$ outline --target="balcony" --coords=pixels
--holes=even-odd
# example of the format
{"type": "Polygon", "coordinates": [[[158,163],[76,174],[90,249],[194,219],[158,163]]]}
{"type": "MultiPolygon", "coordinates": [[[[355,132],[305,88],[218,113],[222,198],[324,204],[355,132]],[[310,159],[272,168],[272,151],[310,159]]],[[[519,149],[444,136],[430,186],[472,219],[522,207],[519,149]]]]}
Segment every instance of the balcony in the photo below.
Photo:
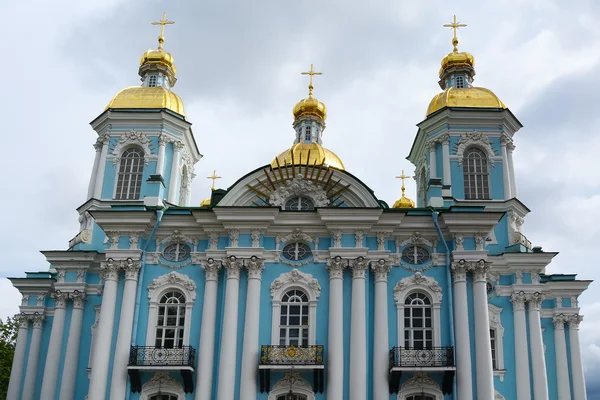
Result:
{"type": "Polygon", "coordinates": [[[399,391],[401,377],[403,372],[425,371],[430,372],[439,372],[444,374],[442,385],[442,391],[446,394],[451,393],[454,374],[456,370],[454,360],[454,347],[438,347],[421,349],[413,348],[394,347],[390,350],[389,359],[389,387],[391,395],[399,391]]]}
{"type": "Polygon", "coordinates": [[[132,392],[141,392],[141,386],[140,371],[156,371],[160,370],[165,371],[171,370],[180,371],[183,380],[185,393],[193,393],[193,383],[192,374],[195,368],[195,360],[196,350],[190,346],[184,346],[176,348],[166,348],[150,346],[131,346],[130,353],[128,371],[130,377],[132,392]]]}
{"type": "Polygon", "coordinates": [[[261,393],[268,392],[271,390],[270,377],[271,370],[312,370],[314,375],[313,386],[313,390],[322,394],[324,383],[324,346],[320,345],[302,346],[297,347],[292,345],[288,346],[282,345],[262,345],[261,350],[259,364],[260,388],[261,393]]]}

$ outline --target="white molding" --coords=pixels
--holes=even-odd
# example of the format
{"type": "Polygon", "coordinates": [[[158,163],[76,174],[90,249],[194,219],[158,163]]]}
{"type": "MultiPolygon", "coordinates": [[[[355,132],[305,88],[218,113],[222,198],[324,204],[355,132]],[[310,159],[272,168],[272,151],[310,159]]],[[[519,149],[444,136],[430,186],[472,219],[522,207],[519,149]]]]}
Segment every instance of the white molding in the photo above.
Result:
{"type": "Polygon", "coordinates": [[[286,375],[276,382],[272,389],[269,393],[268,400],[276,400],[278,396],[284,395],[289,393],[290,389],[296,394],[300,394],[306,396],[308,400],[315,400],[315,395],[309,382],[302,378],[299,372],[295,371],[286,372],[286,375]]]}
{"type": "Polygon", "coordinates": [[[411,378],[410,378],[402,384],[400,392],[398,395],[398,400],[405,400],[408,396],[424,393],[431,396],[435,396],[435,400],[444,400],[444,396],[438,384],[425,372],[415,372],[411,378]]]}
{"type": "Polygon", "coordinates": [[[88,378],[89,378],[91,371],[92,362],[93,358],[95,341],[95,334],[99,323],[100,317],[101,305],[94,306],[95,316],[95,321],[91,328],[91,332],[90,349],[89,353],[87,370],[88,374],[88,378]]]}
{"type": "Polygon", "coordinates": [[[325,191],[320,187],[316,185],[311,181],[304,178],[302,174],[298,174],[295,178],[286,181],[285,184],[280,184],[271,194],[269,202],[272,206],[278,206],[283,208],[288,200],[294,197],[303,196],[310,198],[313,202],[315,207],[324,207],[329,204],[329,200],[325,191]]]}
{"type": "Polygon", "coordinates": [[[504,381],[504,373],[499,372],[505,370],[504,363],[504,352],[503,345],[504,329],[501,323],[501,313],[503,309],[496,306],[492,304],[488,304],[489,319],[489,323],[490,329],[494,329],[496,333],[496,341],[495,339],[496,347],[496,363],[497,367],[494,371],[494,375],[500,376],[500,381],[504,381]]]}
{"type": "Polygon", "coordinates": [[[159,390],[163,394],[175,395],[180,400],[185,400],[185,393],[181,384],[174,378],[170,376],[168,372],[163,371],[159,371],[154,374],[150,380],[143,385],[140,396],[140,400],[148,400],[152,396],[157,394],[159,390]]]}

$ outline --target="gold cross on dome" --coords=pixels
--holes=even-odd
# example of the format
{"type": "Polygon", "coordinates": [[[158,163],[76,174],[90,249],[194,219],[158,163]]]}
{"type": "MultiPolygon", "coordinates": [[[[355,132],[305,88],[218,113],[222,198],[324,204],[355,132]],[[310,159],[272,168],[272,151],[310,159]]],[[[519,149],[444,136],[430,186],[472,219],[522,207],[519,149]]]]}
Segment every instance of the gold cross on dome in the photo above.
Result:
{"type": "Polygon", "coordinates": [[[310,78],[309,83],[309,97],[312,97],[313,85],[313,76],[316,75],[322,75],[322,72],[318,72],[314,71],[314,67],[312,63],[310,69],[308,72],[301,72],[302,75],[309,75],[310,78]]]}
{"type": "Polygon", "coordinates": [[[212,176],[207,177],[207,179],[212,179],[212,185],[211,190],[214,191],[215,189],[215,181],[222,178],[221,176],[217,176],[216,174],[216,170],[214,170],[212,176]]]}
{"type": "Polygon", "coordinates": [[[406,175],[405,174],[404,170],[402,170],[402,174],[400,176],[396,176],[397,179],[401,179],[402,183],[401,189],[402,191],[403,196],[405,191],[405,187],[404,183],[405,179],[407,179],[411,178],[410,176],[406,175]]]}
{"type": "Polygon", "coordinates": [[[164,33],[165,25],[172,24],[176,22],[167,20],[166,15],[166,13],[163,13],[163,16],[161,20],[156,22],[152,22],[152,25],[161,25],[161,30],[160,34],[158,38],[159,44],[158,50],[162,50],[162,46],[164,41],[164,33]]]}
{"type": "Polygon", "coordinates": [[[453,20],[454,21],[448,24],[445,24],[442,26],[447,27],[453,29],[453,38],[452,42],[454,46],[454,52],[458,52],[457,46],[458,42],[457,33],[458,28],[467,26],[467,24],[463,24],[458,22],[457,21],[456,15],[454,15],[453,20]]]}

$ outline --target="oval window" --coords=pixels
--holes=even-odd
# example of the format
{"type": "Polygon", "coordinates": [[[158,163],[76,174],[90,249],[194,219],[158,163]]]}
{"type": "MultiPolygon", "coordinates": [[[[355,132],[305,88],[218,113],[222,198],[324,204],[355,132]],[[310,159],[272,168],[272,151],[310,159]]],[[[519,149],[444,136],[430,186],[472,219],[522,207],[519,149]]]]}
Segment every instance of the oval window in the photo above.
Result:
{"type": "Polygon", "coordinates": [[[405,248],[402,252],[402,258],[401,256],[402,261],[408,264],[415,265],[420,265],[425,263],[431,260],[431,256],[428,250],[424,248],[419,246],[412,245],[405,248]]]}
{"type": "Polygon", "coordinates": [[[285,206],[285,210],[295,210],[293,211],[302,210],[302,211],[309,210],[314,210],[314,202],[310,198],[302,196],[298,196],[290,199],[286,201],[285,206]]]}
{"type": "Polygon", "coordinates": [[[291,261],[300,261],[305,260],[312,256],[312,252],[310,248],[311,247],[304,243],[300,243],[296,242],[298,243],[293,243],[287,244],[284,248],[282,252],[283,257],[291,261]]]}
{"type": "Polygon", "coordinates": [[[163,251],[163,256],[167,261],[176,262],[184,261],[190,257],[191,249],[187,244],[183,243],[174,243],[167,246],[163,251]]]}

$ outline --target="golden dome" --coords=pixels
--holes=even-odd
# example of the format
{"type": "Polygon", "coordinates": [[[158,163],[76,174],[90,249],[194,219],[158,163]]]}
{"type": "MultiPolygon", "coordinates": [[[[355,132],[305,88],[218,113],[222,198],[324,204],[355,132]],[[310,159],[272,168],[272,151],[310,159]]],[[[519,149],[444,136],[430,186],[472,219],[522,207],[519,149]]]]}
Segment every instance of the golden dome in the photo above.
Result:
{"type": "Polygon", "coordinates": [[[404,196],[404,193],[401,198],[396,201],[393,206],[393,208],[415,208],[415,204],[414,201],[404,196]]]}
{"type": "Polygon", "coordinates": [[[173,92],[163,87],[152,87],[133,86],[124,89],[117,93],[109,103],[105,109],[168,109],[185,117],[184,106],[183,102],[179,96],[173,92]]]}
{"type": "Polygon", "coordinates": [[[297,121],[297,119],[303,116],[314,116],[321,119],[325,122],[327,115],[327,109],[324,103],[320,102],[315,98],[309,95],[309,97],[301,100],[294,106],[293,111],[294,117],[297,121]]]}
{"type": "Polygon", "coordinates": [[[174,62],[173,56],[169,53],[161,49],[157,50],[150,49],[143,53],[140,59],[140,66],[149,65],[161,65],[170,68],[175,76],[177,71],[174,62]]]}
{"type": "Polygon", "coordinates": [[[289,149],[279,154],[271,163],[272,168],[282,167],[289,164],[298,165],[320,165],[324,160],[324,164],[340,170],[345,170],[343,163],[339,157],[336,154],[317,143],[296,143],[289,149]]]}
{"type": "Polygon", "coordinates": [[[470,53],[454,51],[455,52],[450,53],[443,58],[441,63],[441,67],[439,73],[440,78],[442,77],[445,71],[451,68],[458,67],[468,67],[473,68],[475,62],[474,57],[470,53]]]}
{"type": "Polygon", "coordinates": [[[503,109],[507,108],[498,97],[489,89],[479,87],[459,88],[451,87],[434,96],[429,105],[427,112],[427,116],[443,108],[448,107],[482,108],[503,109]]]}
{"type": "Polygon", "coordinates": [[[200,207],[209,207],[211,203],[211,199],[210,197],[205,199],[200,203],[200,207]]]}

